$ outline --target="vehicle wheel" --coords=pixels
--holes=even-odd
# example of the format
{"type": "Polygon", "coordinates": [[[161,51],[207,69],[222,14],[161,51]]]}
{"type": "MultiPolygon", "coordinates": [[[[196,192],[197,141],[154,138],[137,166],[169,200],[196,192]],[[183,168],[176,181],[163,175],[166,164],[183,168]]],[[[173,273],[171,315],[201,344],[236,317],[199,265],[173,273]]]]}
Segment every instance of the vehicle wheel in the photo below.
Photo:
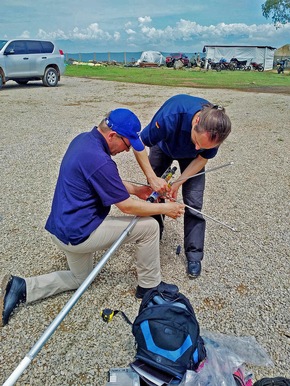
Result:
{"type": "Polygon", "coordinates": [[[229,70],[234,71],[236,70],[236,66],[233,64],[229,64],[229,70]]]}
{"type": "Polygon", "coordinates": [[[26,85],[28,82],[28,80],[19,80],[15,82],[18,84],[21,85],[26,85]]]}
{"type": "Polygon", "coordinates": [[[264,67],[263,66],[259,66],[258,69],[259,72],[263,72],[264,71],[264,67]]]}
{"type": "Polygon", "coordinates": [[[217,72],[220,72],[221,70],[221,66],[220,65],[216,65],[215,68],[217,72]]]}
{"type": "Polygon", "coordinates": [[[245,66],[245,71],[251,71],[251,66],[245,66]]]}
{"type": "Polygon", "coordinates": [[[54,87],[57,85],[58,81],[58,74],[56,70],[54,68],[50,67],[48,68],[47,68],[44,74],[43,80],[43,84],[48,87],[54,87]]]}
{"type": "Polygon", "coordinates": [[[3,76],[0,72],[0,90],[3,86],[3,76]]]}

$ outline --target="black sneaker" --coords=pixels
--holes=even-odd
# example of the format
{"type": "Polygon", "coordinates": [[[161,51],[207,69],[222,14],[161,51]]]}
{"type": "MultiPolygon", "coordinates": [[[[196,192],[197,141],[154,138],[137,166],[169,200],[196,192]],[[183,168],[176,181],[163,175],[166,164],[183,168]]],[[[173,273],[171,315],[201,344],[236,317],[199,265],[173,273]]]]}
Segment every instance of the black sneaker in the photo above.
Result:
{"type": "Polygon", "coordinates": [[[164,282],[161,281],[157,286],[148,288],[145,288],[138,285],[137,286],[136,290],[135,295],[136,298],[142,300],[140,299],[144,299],[143,298],[147,292],[153,289],[158,287],[164,283],[164,282]]]}
{"type": "Polygon", "coordinates": [[[137,286],[135,294],[135,297],[140,300],[142,300],[145,295],[148,291],[153,289],[154,288],[156,287],[149,288],[145,288],[138,285],[137,286]]]}
{"type": "Polygon", "coordinates": [[[188,261],[188,276],[191,278],[197,278],[201,273],[201,262],[199,261],[188,261]]]}
{"type": "Polygon", "coordinates": [[[16,307],[21,303],[26,302],[26,283],[24,279],[19,277],[10,275],[6,275],[3,279],[1,286],[0,303],[0,312],[2,317],[1,320],[2,326],[4,326],[8,323],[10,315],[11,315],[16,307]]]}
{"type": "Polygon", "coordinates": [[[138,285],[136,289],[135,296],[138,299],[142,300],[146,293],[151,290],[157,288],[161,291],[167,290],[165,291],[172,293],[177,293],[179,290],[178,286],[177,286],[174,284],[168,284],[162,281],[156,287],[148,288],[141,287],[138,285]]]}

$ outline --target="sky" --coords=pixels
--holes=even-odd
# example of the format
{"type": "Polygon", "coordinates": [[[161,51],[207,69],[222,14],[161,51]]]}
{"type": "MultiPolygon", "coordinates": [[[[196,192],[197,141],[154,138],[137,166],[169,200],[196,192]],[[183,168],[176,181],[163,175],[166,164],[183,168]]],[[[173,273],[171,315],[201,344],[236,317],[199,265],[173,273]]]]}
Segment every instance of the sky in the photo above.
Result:
{"type": "Polygon", "coordinates": [[[171,52],[175,51],[189,53],[202,52],[204,45],[252,45],[269,46],[277,48],[290,43],[290,23],[276,30],[271,20],[263,18],[261,5],[265,2],[258,0],[244,0],[240,1],[224,0],[104,0],[48,0],[1,0],[0,23],[0,39],[25,38],[49,39],[55,41],[60,48],[69,53],[96,52],[135,52],[151,50],[165,52],[171,52]]]}

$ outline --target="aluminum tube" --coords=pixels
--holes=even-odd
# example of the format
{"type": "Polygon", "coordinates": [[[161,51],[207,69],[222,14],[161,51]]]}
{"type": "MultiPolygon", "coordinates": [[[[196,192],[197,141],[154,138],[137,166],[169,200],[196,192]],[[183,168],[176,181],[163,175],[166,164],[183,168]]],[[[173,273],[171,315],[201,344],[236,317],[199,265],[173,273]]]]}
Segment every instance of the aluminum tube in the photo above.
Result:
{"type": "Polygon", "coordinates": [[[43,334],[16,368],[2,386],[9,386],[14,385],[17,380],[22,374],[41,349],[46,342],[54,332],[69,312],[87,289],[114,252],[115,252],[129,234],[134,227],[140,217],[135,216],[120,236],[112,245],[103,256],[99,262],[93,270],[77,290],[53,321],[48,327],[43,334]]]}

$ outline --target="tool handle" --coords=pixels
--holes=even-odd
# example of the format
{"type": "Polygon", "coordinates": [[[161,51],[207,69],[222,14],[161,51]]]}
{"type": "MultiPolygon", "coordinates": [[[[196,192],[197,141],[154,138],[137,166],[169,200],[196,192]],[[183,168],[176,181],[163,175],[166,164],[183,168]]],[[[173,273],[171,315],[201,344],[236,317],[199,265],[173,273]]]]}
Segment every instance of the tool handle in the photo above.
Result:
{"type": "MultiPolygon", "coordinates": [[[[168,183],[176,171],[177,169],[177,167],[168,167],[164,173],[162,174],[161,178],[165,179],[168,183]]],[[[160,195],[158,192],[155,191],[151,193],[151,195],[145,200],[150,202],[152,203],[155,202],[160,195]]]]}

